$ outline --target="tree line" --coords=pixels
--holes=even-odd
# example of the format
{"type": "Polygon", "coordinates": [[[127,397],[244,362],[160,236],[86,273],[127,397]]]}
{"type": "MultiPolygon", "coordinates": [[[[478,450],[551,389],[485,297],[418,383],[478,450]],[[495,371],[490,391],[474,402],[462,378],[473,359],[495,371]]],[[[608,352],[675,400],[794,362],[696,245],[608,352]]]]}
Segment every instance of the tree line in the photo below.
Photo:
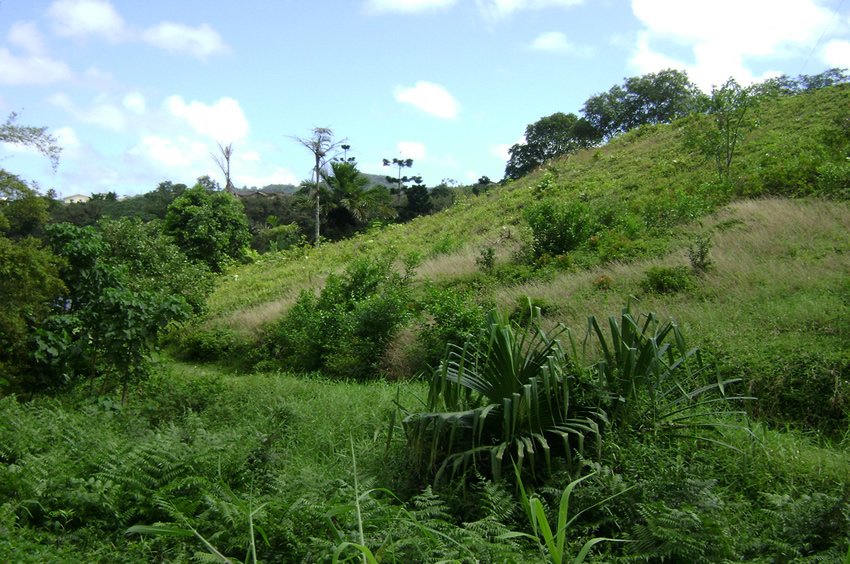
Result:
{"type": "Polygon", "coordinates": [[[746,124],[746,114],[751,102],[761,96],[786,96],[850,81],[845,69],[831,69],[816,75],[800,75],[796,79],[783,75],[746,88],[731,78],[707,94],[691,82],[684,71],[669,69],[625,79],[623,83],[588,98],[581,109],[581,116],[559,112],[542,118],[526,127],[523,142],[510,146],[504,179],[517,179],[544,164],[547,160],[601,144],[618,135],[645,125],[668,123],[692,114],[708,115],[717,126],[712,134],[691,141],[694,147],[716,159],[721,176],[728,172],[739,133],[746,124]]]}

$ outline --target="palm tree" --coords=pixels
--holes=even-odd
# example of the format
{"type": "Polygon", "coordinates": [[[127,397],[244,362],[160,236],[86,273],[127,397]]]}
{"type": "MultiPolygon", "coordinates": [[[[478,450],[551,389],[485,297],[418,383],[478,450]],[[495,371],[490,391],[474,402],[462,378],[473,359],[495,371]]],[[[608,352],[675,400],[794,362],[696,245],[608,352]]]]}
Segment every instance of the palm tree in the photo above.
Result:
{"type": "Polygon", "coordinates": [[[377,218],[389,218],[394,216],[395,212],[391,205],[389,194],[377,187],[368,188],[369,180],[359,172],[355,163],[348,161],[336,161],[331,163],[331,169],[332,175],[326,177],[327,184],[332,188],[331,198],[336,208],[329,212],[329,219],[335,217],[339,227],[345,227],[346,222],[351,228],[356,229],[366,224],[369,220],[377,218]]]}

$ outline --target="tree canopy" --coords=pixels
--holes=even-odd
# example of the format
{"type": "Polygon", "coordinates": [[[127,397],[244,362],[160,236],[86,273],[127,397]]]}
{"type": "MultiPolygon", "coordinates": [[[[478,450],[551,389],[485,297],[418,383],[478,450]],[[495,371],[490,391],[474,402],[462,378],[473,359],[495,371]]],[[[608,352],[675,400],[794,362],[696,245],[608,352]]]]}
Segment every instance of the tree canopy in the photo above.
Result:
{"type": "Polygon", "coordinates": [[[165,230],[190,259],[206,263],[214,272],[221,272],[228,261],[241,259],[250,241],[250,235],[243,205],[236,197],[227,192],[212,192],[199,184],[184,192],[172,202],[168,209],[164,223],[165,230]]]}
{"type": "Polygon", "coordinates": [[[572,113],[568,114],[557,112],[527,126],[525,132],[525,142],[513,145],[509,150],[509,160],[506,166],[505,177],[515,179],[521,177],[551,158],[572,153],[578,150],[592,145],[596,140],[596,134],[587,121],[572,113]]]}

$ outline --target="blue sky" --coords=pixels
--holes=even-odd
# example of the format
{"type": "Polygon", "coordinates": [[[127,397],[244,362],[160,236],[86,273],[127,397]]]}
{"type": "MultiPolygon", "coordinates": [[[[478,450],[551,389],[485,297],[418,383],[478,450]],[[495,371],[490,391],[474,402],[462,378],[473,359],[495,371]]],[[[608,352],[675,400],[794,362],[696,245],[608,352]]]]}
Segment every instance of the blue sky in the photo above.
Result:
{"type": "Polygon", "coordinates": [[[234,144],[232,179],[238,187],[297,182],[310,176],[311,155],[292,138],[308,136],[313,127],[331,127],[338,139],[346,138],[365,173],[392,173],[380,165],[383,158],[414,158],[413,171],[432,186],[447,178],[466,184],[485,174],[495,181],[503,176],[507,148],[520,139],[526,125],[557,111],[578,113],[585,99],[629,77],[668,68],[681,68],[706,91],[732,75],[744,84],[778,74],[815,74],[831,67],[850,67],[850,2],[843,0],[495,0],[249,0],[233,1],[9,0],[0,3],[0,116],[18,112],[20,124],[47,126],[63,147],[60,165],[53,173],[47,160],[19,147],[0,144],[0,166],[63,195],[112,191],[125,195],[151,191],[163,179],[190,184],[203,173],[223,181],[210,155],[218,142],[234,144]]]}

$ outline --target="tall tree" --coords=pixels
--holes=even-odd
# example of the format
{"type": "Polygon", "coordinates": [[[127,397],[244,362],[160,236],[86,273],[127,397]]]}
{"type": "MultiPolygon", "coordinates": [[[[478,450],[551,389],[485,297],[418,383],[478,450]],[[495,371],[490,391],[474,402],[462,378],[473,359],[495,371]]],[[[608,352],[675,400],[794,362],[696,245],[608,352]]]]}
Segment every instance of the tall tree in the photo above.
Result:
{"type": "Polygon", "coordinates": [[[595,141],[595,132],[585,121],[574,114],[566,114],[559,112],[542,118],[536,122],[527,126],[525,132],[525,142],[513,145],[509,150],[509,160],[506,166],[505,177],[513,179],[518,178],[528,173],[548,160],[558,156],[572,153],[578,150],[592,145],[595,141]]]}
{"type": "Polygon", "coordinates": [[[345,140],[333,141],[333,132],[330,128],[324,127],[315,127],[312,132],[312,136],[307,138],[295,137],[295,140],[310,151],[314,158],[314,173],[313,177],[315,184],[315,233],[314,244],[318,245],[320,241],[321,199],[321,193],[322,171],[329,159],[328,155],[337,147],[346,141],[345,140]]]}
{"type": "Polygon", "coordinates": [[[211,156],[225,177],[225,191],[232,193],[235,193],[235,188],[231,180],[231,158],[233,154],[233,149],[232,142],[224,147],[221,143],[217,143],[220,154],[210,153],[211,156]]]}
{"type": "Polygon", "coordinates": [[[601,138],[608,139],[617,134],[625,132],[644,124],[668,123],[695,111],[702,94],[683,71],[668,69],[658,72],[625,79],[623,85],[615,85],[609,91],[592,96],[586,101],[582,111],[587,121],[594,127],[601,138]]]}
{"type": "Polygon", "coordinates": [[[406,159],[394,158],[392,160],[384,158],[383,161],[383,166],[393,166],[397,167],[397,176],[394,178],[386,175],[386,181],[391,184],[395,184],[400,192],[405,188],[406,183],[413,182],[420,184],[423,182],[421,176],[402,176],[402,170],[406,168],[412,168],[415,160],[408,158],[406,159]]]}

